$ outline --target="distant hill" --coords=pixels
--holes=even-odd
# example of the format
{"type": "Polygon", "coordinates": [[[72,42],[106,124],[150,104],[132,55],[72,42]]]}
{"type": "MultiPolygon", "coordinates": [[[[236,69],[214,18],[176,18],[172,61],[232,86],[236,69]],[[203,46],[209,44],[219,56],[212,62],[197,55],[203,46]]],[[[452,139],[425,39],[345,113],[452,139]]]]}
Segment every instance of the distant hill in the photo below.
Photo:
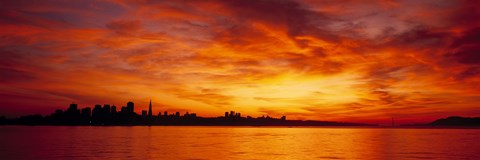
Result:
{"type": "Polygon", "coordinates": [[[465,117],[455,116],[451,116],[451,117],[440,119],[434,121],[429,125],[436,126],[480,126],[480,117],[465,117]]]}

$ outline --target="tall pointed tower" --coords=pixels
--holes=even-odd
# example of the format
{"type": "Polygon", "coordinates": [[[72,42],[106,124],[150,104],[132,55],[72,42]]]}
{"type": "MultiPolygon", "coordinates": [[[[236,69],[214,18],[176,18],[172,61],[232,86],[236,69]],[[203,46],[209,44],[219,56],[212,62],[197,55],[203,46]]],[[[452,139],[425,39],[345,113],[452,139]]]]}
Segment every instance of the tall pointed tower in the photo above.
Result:
{"type": "Polygon", "coordinates": [[[148,118],[151,119],[152,117],[152,103],[150,98],[149,110],[148,113],[148,118]]]}

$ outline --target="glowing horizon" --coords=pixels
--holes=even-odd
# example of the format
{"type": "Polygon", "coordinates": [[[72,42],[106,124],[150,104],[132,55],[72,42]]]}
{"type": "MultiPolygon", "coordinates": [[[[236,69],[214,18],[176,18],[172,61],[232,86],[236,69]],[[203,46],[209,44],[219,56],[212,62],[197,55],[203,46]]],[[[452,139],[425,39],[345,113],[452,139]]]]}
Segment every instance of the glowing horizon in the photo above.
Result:
{"type": "Polygon", "coordinates": [[[92,0],[88,1],[0,1],[0,82],[0,114],[10,117],[36,113],[48,114],[57,109],[64,109],[72,102],[78,103],[80,108],[91,107],[96,104],[113,104],[120,107],[132,100],[136,105],[136,112],[148,108],[148,99],[152,99],[155,113],[166,111],[194,112],[202,116],[217,116],[233,109],[245,115],[257,116],[266,115],[277,116],[286,115],[288,119],[306,119],[388,124],[393,116],[399,124],[427,122],[452,115],[467,116],[480,116],[480,43],[479,2],[467,0],[385,1],[343,1],[284,0],[170,1],[92,0]]]}

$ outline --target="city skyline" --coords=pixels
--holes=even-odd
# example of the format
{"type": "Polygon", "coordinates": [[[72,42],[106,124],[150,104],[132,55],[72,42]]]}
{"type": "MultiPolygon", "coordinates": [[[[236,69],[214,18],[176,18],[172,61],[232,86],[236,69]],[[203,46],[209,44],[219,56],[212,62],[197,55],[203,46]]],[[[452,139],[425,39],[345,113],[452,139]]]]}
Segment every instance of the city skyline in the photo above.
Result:
{"type": "Polygon", "coordinates": [[[232,111],[224,112],[224,116],[206,117],[199,116],[195,113],[186,112],[182,114],[178,111],[171,113],[167,111],[159,111],[157,115],[153,115],[153,107],[150,99],[149,110],[142,110],[141,114],[135,113],[135,104],[131,101],[128,102],[118,110],[115,105],[104,104],[104,105],[97,104],[92,107],[79,108],[77,103],[71,103],[66,110],[58,109],[54,112],[48,115],[35,114],[22,116],[14,118],[7,118],[0,115],[0,125],[30,125],[81,126],[160,126],[158,125],[167,126],[376,126],[376,124],[366,124],[347,122],[318,121],[312,120],[303,121],[301,120],[287,120],[285,115],[278,118],[272,117],[268,115],[263,115],[260,117],[242,116],[240,112],[232,111]]]}
{"type": "Polygon", "coordinates": [[[65,104],[74,102],[82,106],[93,106],[97,103],[124,104],[124,100],[136,101],[139,107],[133,111],[140,113],[148,108],[150,99],[162,110],[183,112],[192,111],[205,116],[214,116],[232,110],[256,117],[263,115],[281,116],[286,115],[290,119],[340,121],[389,125],[393,117],[396,124],[426,123],[436,119],[451,116],[479,117],[480,113],[480,42],[479,1],[470,0],[380,1],[370,0],[360,1],[270,0],[145,1],[115,0],[76,0],[68,1],[46,0],[38,1],[18,0],[12,1],[0,1],[0,112],[0,116],[13,117],[36,113],[47,114],[53,110],[63,108],[65,104]]]}
{"type": "Polygon", "coordinates": [[[141,115],[135,112],[135,104],[131,101],[128,102],[118,110],[115,105],[105,104],[103,105],[97,104],[92,107],[79,108],[77,103],[71,103],[66,110],[58,109],[54,112],[48,115],[35,114],[22,116],[14,118],[7,118],[0,115],[0,125],[23,125],[76,126],[287,126],[292,127],[299,126],[320,126],[367,127],[380,127],[403,128],[418,127],[422,128],[431,127],[440,127],[475,128],[480,125],[480,117],[472,117],[450,116],[445,118],[437,119],[429,123],[408,124],[396,125],[392,116],[391,125],[371,124],[348,122],[342,122],[315,120],[287,120],[285,114],[279,118],[272,117],[269,115],[262,115],[261,117],[243,116],[240,112],[232,111],[226,111],[223,116],[205,117],[199,116],[195,113],[187,112],[183,114],[177,111],[170,113],[167,111],[160,111],[154,116],[152,102],[150,99],[148,110],[141,110],[141,115]]]}
{"type": "MultiPolygon", "coordinates": [[[[118,108],[120,110],[117,110],[117,106],[113,104],[96,104],[92,107],[86,106],[81,109],[77,103],[71,103],[68,108],[64,110],[60,109],[56,109],[54,112],[49,115],[43,115],[38,113],[36,114],[30,114],[33,115],[51,116],[58,113],[62,114],[70,112],[75,113],[79,115],[92,116],[96,114],[105,113],[109,114],[110,113],[117,113],[121,114],[130,115],[140,116],[143,118],[148,118],[166,116],[182,116],[180,111],[176,111],[170,112],[166,110],[162,111],[158,111],[158,113],[154,115],[153,107],[151,99],[148,107],[148,111],[141,108],[136,110],[140,110],[139,114],[135,110],[135,104],[133,101],[129,101],[124,105],[118,108]]],[[[241,117],[241,113],[233,111],[224,112],[224,117],[241,117]]],[[[190,111],[185,111],[183,116],[192,116],[196,117],[196,113],[188,112],[190,111]]],[[[260,117],[271,117],[268,115],[263,115],[260,117]]],[[[282,116],[281,119],[285,119],[286,116],[282,116]]],[[[20,117],[29,116],[29,115],[24,115],[20,117]]],[[[20,118],[18,117],[12,117],[15,118],[20,118]]],[[[251,117],[250,115],[246,117],[251,117]]]]}

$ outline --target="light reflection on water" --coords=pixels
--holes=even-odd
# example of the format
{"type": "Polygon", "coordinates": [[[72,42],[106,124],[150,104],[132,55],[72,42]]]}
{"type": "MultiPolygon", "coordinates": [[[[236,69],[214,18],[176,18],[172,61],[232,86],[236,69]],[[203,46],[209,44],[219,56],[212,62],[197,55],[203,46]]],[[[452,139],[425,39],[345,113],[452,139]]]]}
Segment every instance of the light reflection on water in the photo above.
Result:
{"type": "Polygon", "coordinates": [[[480,129],[396,129],[374,128],[285,128],[263,127],[164,127],[160,126],[148,127],[139,126],[133,127],[92,127],[86,126],[80,127],[28,126],[0,126],[0,159],[158,159],[267,159],[271,160],[278,159],[425,159],[480,159],[480,129]]]}

